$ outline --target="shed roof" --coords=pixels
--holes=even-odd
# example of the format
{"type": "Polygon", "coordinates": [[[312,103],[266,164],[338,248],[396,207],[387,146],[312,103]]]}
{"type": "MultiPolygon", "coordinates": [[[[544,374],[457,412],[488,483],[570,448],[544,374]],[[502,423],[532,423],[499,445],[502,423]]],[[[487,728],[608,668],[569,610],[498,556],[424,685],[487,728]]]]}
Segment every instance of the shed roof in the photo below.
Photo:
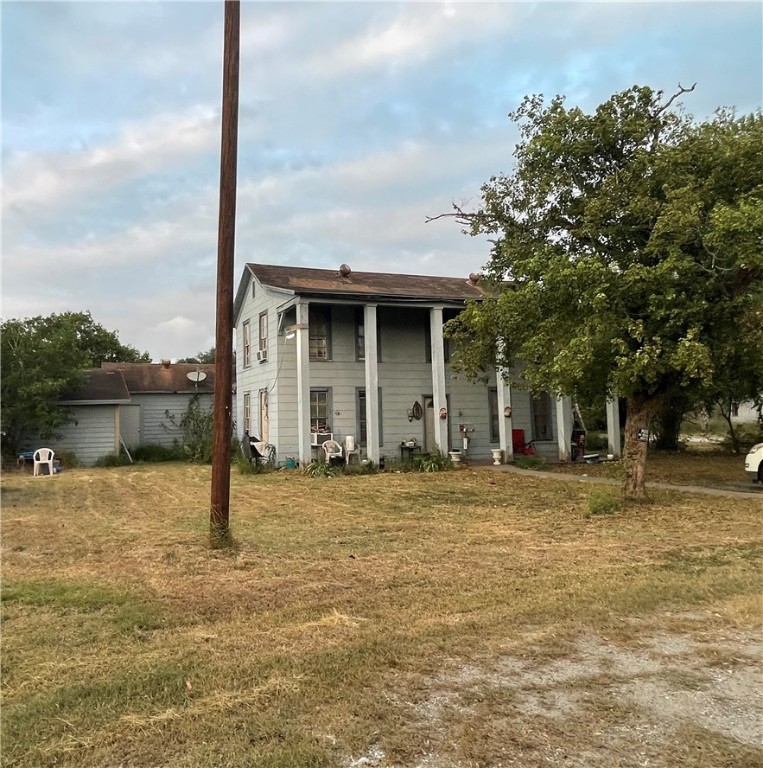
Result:
{"type": "Polygon", "coordinates": [[[177,363],[102,363],[102,371],[117,371],[121,373],[128,389],[131,394],[150,393],[213,393],[215,380],[215,364],[177,363]],[[198,386],[188,378],[188,373],[202,372],[205,376],[203,380],[198,382],[198,386]]]}
{"type": "Polygon", "coordinates": [[[62,395],[61,401],[65,403],[80,404],[98,402],[106,403],[129,402],[131,397],[121,371],[115,370],[91,369],[85,372],[86,376],[83,385],[76,390],[62,395]]]}

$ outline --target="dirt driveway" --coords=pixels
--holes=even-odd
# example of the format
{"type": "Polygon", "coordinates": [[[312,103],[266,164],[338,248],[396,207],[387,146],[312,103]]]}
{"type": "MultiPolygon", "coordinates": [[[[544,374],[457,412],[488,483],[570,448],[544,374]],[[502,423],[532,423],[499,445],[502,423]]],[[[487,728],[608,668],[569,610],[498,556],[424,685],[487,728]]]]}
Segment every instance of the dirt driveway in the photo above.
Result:
{"type": "MultiPolygon", "coordinates": [[[[405,728],[428,734],[428,749],[415,764],[417,768],[463,768],[475,766],[563,766],[573,768],[622,766],[626,768],[690,766],[741,768],[763,765],[763,677],[761,670],[763,643],[759,630],[723,627],[715,621],[717,613],[687,613],[666,617],[674,629],[657,631],[629,620],[626,634],[619,639],[588,634],[575,638],[565,653],[543,658],[508,653],[488,662],[443,668],[437,677],[420,681],[416,699],[400,700],[393,691],[390,695],[407,713],[405,728]],[[470,760],[469,744],[479,744],[479,760],[470,760]],[[487,743],[490,760],[485,761],[487,743]]],[[[372,744],[366,754],[346,759],[345,768],[401,766],[394,758],[372,744]]]]}

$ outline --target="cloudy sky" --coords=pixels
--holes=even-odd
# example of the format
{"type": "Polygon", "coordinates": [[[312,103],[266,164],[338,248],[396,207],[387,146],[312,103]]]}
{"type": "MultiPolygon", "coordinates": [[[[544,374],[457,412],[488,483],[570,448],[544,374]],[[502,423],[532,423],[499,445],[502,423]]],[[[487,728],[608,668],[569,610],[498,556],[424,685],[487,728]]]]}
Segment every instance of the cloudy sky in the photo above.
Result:
{"type": "MultiPolygon", "coordinates": [[[[698,85],[682,102],[700,120],[723,104],[747,113],[762,106],[761,3],[342,2],[243,2],[241,12],[241,74],[236,282],[246,261],[327,268],[346,262],[356,269],[460,276],[479,269],[487,260],[486,242],[464,236],[451,220],[425,224],[425,217],[448,210],[451,202],[473,199],[490,175],[511,170],[516,131],[506,117],[526,93],[566,94],[568,102],[592,109],[612,93],[638,83],[673,92],[677,83],[698,85]]],[[[89,309],[96,320],[154,358],[187,356],[213,346],[223,22],[223,2],[40,3],[2,1],[2,314],[4,318],[89,309]]]]}

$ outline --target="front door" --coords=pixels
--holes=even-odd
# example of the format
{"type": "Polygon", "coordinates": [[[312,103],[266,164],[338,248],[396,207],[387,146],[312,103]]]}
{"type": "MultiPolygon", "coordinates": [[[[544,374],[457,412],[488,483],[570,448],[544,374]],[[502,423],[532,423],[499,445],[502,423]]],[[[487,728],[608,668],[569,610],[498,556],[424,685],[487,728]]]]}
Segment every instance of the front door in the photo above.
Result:
{"type": "Polygon", "coordinates": [[[259,395],[260,417],[260,440],[264,443],[269,444],[269,428],[268,405],[268,390],[260,390],[259,395]]]}

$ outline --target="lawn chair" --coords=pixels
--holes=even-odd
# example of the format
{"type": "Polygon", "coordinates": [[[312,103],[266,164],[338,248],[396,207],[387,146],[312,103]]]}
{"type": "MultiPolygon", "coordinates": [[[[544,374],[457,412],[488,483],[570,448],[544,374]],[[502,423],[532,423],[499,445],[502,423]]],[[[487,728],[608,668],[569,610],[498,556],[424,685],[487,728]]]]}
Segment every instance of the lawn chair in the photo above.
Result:
{"type": "Polygon", "coordinates": [[[54,473],[54,450],[47,448],[40,448],[35,451],[33,457],[33,476],[42,476],[41,469],[43,465],[48,465],[48,474],[52,477],[54,473]]]}
{"type": "Polygon", "coordinates": [[[326,462],[332,465],[337,464],[341,464],[343,460],[343,449],[340,443],[334,440],[326,440],[321,446],[325,454],[326,462]]]}

